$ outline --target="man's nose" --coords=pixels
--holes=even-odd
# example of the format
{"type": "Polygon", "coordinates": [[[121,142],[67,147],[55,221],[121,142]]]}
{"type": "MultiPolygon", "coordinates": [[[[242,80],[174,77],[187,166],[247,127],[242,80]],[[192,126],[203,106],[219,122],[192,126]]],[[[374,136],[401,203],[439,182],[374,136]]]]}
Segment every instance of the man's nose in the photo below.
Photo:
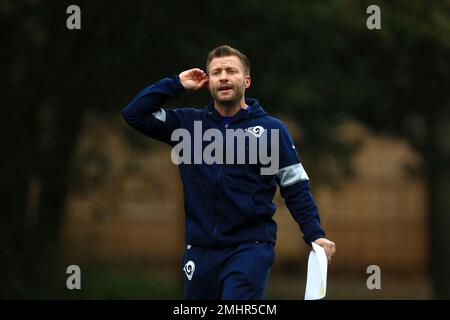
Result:
{"type": "Polygon", "coordinates": [[[222,81],[226,81],[228,80],[228,76],[226,71],[225,70],[221,72],[220,75],[219,80],[222,81]]]}

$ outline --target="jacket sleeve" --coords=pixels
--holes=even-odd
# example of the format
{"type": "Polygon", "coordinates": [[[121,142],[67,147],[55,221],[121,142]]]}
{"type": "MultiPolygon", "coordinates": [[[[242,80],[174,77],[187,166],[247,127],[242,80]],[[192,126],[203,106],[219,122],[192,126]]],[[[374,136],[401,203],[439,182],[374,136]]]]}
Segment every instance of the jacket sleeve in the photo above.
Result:
{"type": "Polygon", "coordinates": [[[128,124],[136,130],[148,136],[166,143],[172,145],[171,139],[172,131],[180,127],[179,122],[174,111],[169,109],[162,108],[163,104],[172,98],[177,98],[181,92],[185,90],[180,81],[177,75],[170,78],[166,78],[161,80],[154,84],[147,87],[140,91],[122,111],[122,116],[128,124]]]}
{"type": "Polygon", "coordinates": [[[301,163],[293,141],[286,127],[284,125],[280,131],[279,151],[280,157],[280,168],[277,173],[276,178],[277,182],[280,187],[280,192],[294,220],[298,223],[303,234],[304,241],[309,245],[317,239],[325,236],[325,233],[320,224],[320,219],[318,209],[310,190],[309,178],[301,163]]]}

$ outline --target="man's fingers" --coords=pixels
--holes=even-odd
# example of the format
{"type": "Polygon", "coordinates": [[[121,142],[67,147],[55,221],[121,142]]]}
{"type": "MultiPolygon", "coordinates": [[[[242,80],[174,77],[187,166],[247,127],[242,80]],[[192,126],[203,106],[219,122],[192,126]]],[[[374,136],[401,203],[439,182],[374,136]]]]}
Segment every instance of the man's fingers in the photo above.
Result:
{"type": "Polygon", "coordinates": [[[334,255],[336,251],[336,247],[334,242],[329,242],[331,243],[327,244],[328,249],[329,248],[331,255],[332,256],[334,255]]]}
{"type": "Polygon", "coordinates": [[[208,78],[204,71],[198,68],[194,68],[183,71],[179,75],[181,84],[188,90],[197,90],[201,88],[206,83],[208,78]]]}
{"type": "Polygon", "coordinates": [[[331,249],[328,247],[324,247],[327,258],[330,263],[332,256],[331,249]]]}
{"type": "Polygon", "coordinates": [[[334,243],[329,243],[331,244],[324,244],[324,247],[327,258],[330,263],[331,261],[331,260],[336,250],[335,247],[334,243]]]}
{"type": "Polygon", "coordinates": [[[206,80],[209,78],[205,75],[207,74],[202,73],[198,73],[194,76],[196,80],[202,83],[206,81],[204,80],[206,80]]]}
{"type": "Polygon", "coordinates": [[[181,73],[182,75],[186,75],[188,78],[195,79],[199,79],[205,77],[206,75],[204,71],[198,68],[193,68],[181,73]]]}
{"type": "Polygon", "coordinates": [[[191,70],[191,75],[201,78],[199,77],[203,77],[206,76],[205,72],[203,70],[196,68],[192,69],[191,70]]]}
{"type": "Polygon", "coordinates": [[[205,72],[201,69],[197,68],[194,68],[190,70],[197,72],[203,73],[205,72]]]}
{"type": "Polygon", "coordinates": [[[207,77],[201,81],[200,86],[201,87],[208,83],[209,79],[207,77]]]}
{"type": "Polygon", "coordinates": [[[207,78],[202,78],[198,80],[198,82],[196,86],[196,90],[197,90],[203,87],[207,83],[209,79],[206,77],[207,78]]]}
{"type": "Polygon", "coordinates": [[[321,238],[314,241],[314,242],[324,248],[325,253],[327,257],[328,262],[330,263],[332,258],[336,251],[336,247],[334,242],[328,240],[323,238],[321,238]]]}
{"type": "Polygon", "coordinates": [[[334,255],[336,251],[335,246],[333,243],[330,247],[330,253],[332,258],[333,256],[334,255]]]}

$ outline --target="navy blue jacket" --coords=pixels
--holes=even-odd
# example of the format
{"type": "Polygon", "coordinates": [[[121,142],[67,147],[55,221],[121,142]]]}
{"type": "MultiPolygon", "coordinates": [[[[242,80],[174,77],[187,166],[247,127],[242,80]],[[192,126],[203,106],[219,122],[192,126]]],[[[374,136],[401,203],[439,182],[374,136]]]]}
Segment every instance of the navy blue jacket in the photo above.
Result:
{"type": "MultiPolygon", "coordinates": [[[[185,242],[194,246],[211,247],[221,247],[245,242],[256,241],[275,243],[276,239],[277,225],[272,218],[276,210],[273,200],[278,183],[283,198],[293,218],[299,225],[307,244],[326,235],[321,227],[317,207],[310,192],[309,179],[300,161],[292,139],[285,125],[278,119],[267,114],[257,100],[246,98],[246,104],[253,107],[249,110],[241,109],[234,117],[228,128],[233,129],[260,126],[268,132],[272,129],[279,129],[279,170],[273,175],[261,175],[261,163],[226,164],[192,164],[181,163],[179,167],[184,189],[185,229],[185,242]]],[[[194,121],[201,121],[203,131],[212,128],[225,132],[224,121],[211,102],[205,108],[162,108],[168,100],[177,97],[185,90],[178,76],[161,80],[140,91],[128,105],[123,109],[122,114],[127,123],[139,132],[173,146],[179,142],[171,140],[172,132],[180,127],[186,129],[194,136],[194,121]]]]}

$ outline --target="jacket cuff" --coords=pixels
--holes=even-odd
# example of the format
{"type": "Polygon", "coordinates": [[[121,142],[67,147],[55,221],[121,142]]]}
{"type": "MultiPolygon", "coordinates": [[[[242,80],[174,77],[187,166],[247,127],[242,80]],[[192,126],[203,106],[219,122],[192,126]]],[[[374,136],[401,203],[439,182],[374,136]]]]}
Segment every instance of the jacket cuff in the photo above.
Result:
{"type": "Polygon", "coordinates": [[[182,84],[178,75],[173,75],[171,78],[172,82],[171,80],[170,86],[178,98],[178,95],[186,90],[182,84]]]}
{"type": "Polygon", "coordinates": [[[325,237],[325,233],[322,231],[317,231],[309,235],[304,237],[304,241],[307,242],[305,243],[311,246],[311,243],[316,240],[320,238],[324,238],[325,237]]]}

